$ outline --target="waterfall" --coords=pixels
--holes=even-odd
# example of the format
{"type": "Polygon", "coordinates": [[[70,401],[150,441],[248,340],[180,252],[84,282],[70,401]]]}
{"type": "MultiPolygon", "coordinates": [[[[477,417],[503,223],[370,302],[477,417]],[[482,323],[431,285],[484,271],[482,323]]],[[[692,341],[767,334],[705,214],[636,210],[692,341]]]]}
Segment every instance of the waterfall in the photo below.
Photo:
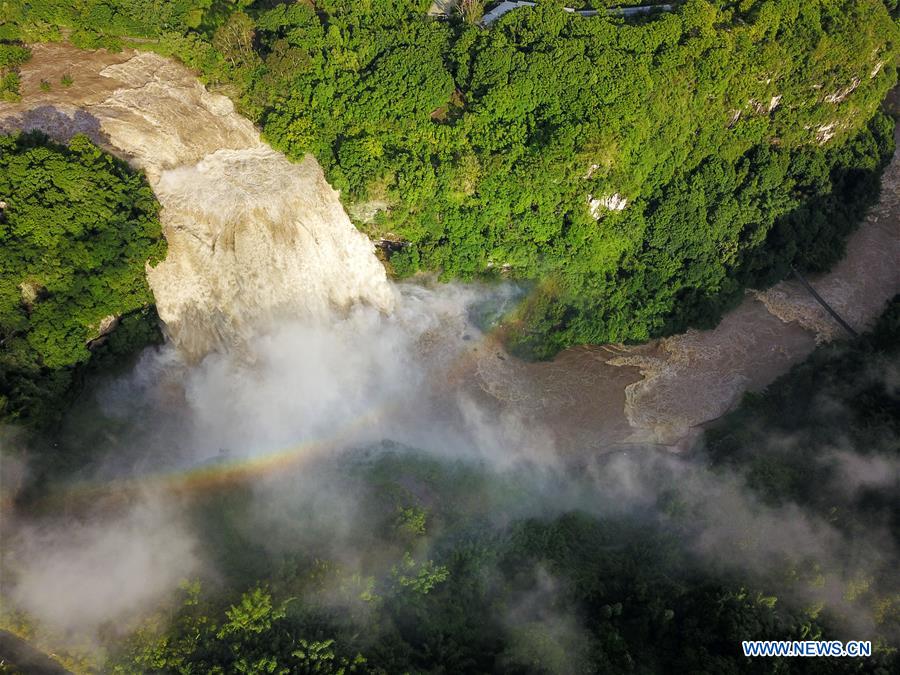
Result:
{"type": "Polygon", "coordinates": [[[160,316],[172,341],[189,357],[199,357],[214,347],[236,346],[259,331],[258,324],[277,317],[325,317],[335,307],[346,308],[361,300],[384,310],[391,310],[394,296],[370,241],[353,226],[314,158],[307,157],[299,164],[291,164],[284,156],[263,145],[248,149],[215,151],[195,164],[164,170],[154,187],[160,203],[169,251],[165,260],[147,271],[160,316]]]}
{"type": "MultiPolygon", "coordinates": [[[[237,351],[275,317],[316,332],[341,320],[332,310],[356,307],[342,317],[393,311],[396,297],[370,241],[353,226],[313,157],[294,164],[265,144],[252,124],[236,113],[230,99],[208,91],[188,69],[152,53],[85,51],[59,43],[33,45],[33,59],[22,67],[22,102],[0,102],[0,132],[40,129],[62,142],[82,132],[106,149],[145,171],[162,207],[161,218],[170,249],[165,260],[146,272],[171,341],[191,363],[214,351],[237,351]],[[41,87],[42,82],[59,83],[65,74],[73,80],[71,87],[41,87]]],[[[799,284],[787,280],[764,292],[752,293],[712,331],[692,331],[639,346],[571,349],[549,364],[524,364],[507,356],[497,338],[454,344],[464,320],[432,332],[450,336],[449,341],[418,330],[438,314],[446,321],[447,312],[431,309],[411,318],[403,306],[387,321],[428,343],[442,344],[459,361],[444,380],[486,396],[488,401],[563,430],[571,449],[600,448],[622,440],[675,445],[704,423],[725,413],[745,390],[762,388],[808,354],[816,342],[831,339],[836,325],[799,284]]],[[[900,164],[896,158],[883,178],[881,200],[848,243],[846,258],[829,273],[813,280],[818,291],[857,330],[863,329],[900,287],[900,269],[897,265],[900,164]]],[[[332,370],[345,360],[343,356],[327,363],[332,370]]]]}
{"type": "Polygon", "coordinates": [[[333,310],[364,302],[388,313],[393,307],[395,295],[370,241],[354,227],[315,159],[310,156],[295,164],[266,145],[252,124],[236,112],[229,98],[208,92],[190,71],[174,62],[152,53],[85,53],[63,45],[35,45],[35,59],[54,64],[75,81],[71,88],[28,96],[28,106],[7,104],[0,107],[1,128],[39,129],[63,142],[76,133],[87,133],[96,143],[144,170],[162,208],[160,217],[168,244],[167,258],[146,273],[169,338],[191,361],[217,349],[238,348],[273,317],[320,318],[333,310]]]}

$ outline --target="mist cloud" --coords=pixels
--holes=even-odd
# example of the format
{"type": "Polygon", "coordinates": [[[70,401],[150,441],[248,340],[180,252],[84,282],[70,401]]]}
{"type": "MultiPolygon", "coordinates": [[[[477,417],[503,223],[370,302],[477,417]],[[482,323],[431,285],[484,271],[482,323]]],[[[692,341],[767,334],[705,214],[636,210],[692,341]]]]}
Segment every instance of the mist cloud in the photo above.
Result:
{"type": "MultiPolygon", "coordinates": [[[[556,429],[534,422],[525,411],[490,406],[456,382],[470,365],[468,360],[486,336],[470,319],[473,304],[501,305],[514,291],[449,285],[432,289],[406,285],[395,313],[388,317],[369,307],[356,307],[324,323],[284,320],[261,328],[249,352],[213,354],[197,365],[187,365],[170,346],[146,352],[130,374],[102,382],[94,397],[74,412],[66,432],[70,444],[97,448],[99,458],[88,472],[95,481],[174,475],[223,461],[237,463],[286,452],[295,459],[289,468],[254,480],[238,526],[258,555],[280,556],[291,550],[317,546],[344,566],[321,596],[336,606],[347,602],[346,580],[365,571],[353,538],[375,520],[363,507],[355,484],[332,459],[390,440],[441,459],[467,462],[499,480],[516,481],[522,515],[550,518],[575,508],[603,517],[629,515],[670,526],[684,535],[684,544],[713,571],[742,574],[774,589],[789,586],[777,575],[790,564],[814,561],[829,572],[822,580],[791,586],[804,603],[822,602],[836,610],[855,631],[870,629],[873,616],[845,598],[848,585],[873,576],[899,558],[889,534],[877,525],[853,541],[827,521],[793,504],[773,505],[760,500],[738,472],[711,468],[700,458],[682,458],[647,448],[562,458],[556,450],[556,429]]],[[[125,620],[167,598],[184,578],[218,573],[207,554],[208,533],[183,515],[187,507],[164,490],[140,492],[124,512],[96,510],[88,521],[60,513],[44,521],[16,523],[4,592],[33,617],[58,631],[98,631],[104,624],[125,620]]],[[[527,654],[528,636],[538,629],[557,636],[556,643],[578,645],[582,629],[575,615],[555,605],[557,582],[545,573],[537,587],[521,597],[521,621],[505,621],[519,657],[527,654]]],[[[842,448],[830,452],[848,489],[885,484],[897,470],[897,463],[842,448]]],[[[431,530],[418,546],[423,557],[436,533],[431,530]]],[[[492,496],[485,494],[483,507],[489,512],[492,496]]],[[[379,572],[388,574],[391,562],[386,560],[379,572]]]]}
{"type": "Polygon", "coordinates": [[[176,504],[148,495],[139,502],[128,506],[123,514],[93,514],[89,520],[65,518],[56,521],[21,524],[11,539],[5,542],[15,560],[12,564],[7,560],[10,577],[5,579],[15,605],[52,630],[88,638],[105,625],[119,631],[141,610],[153,607],[173,592],[181,581],[196,573],[198,566],[196,537],[180,522],[180,513],[176,504]]]}

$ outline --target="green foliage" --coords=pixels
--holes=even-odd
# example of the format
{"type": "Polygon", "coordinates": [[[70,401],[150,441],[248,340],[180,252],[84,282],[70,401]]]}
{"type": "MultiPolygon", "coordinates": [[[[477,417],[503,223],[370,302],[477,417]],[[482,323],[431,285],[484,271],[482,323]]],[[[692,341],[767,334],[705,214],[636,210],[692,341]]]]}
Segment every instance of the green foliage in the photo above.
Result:
{"type": "Polygon", "coordinates": [[[897,13],[895,0],[686,0],[671,11],[630,19],[601,16],[585,18],[561,11],[562,2],[542,0],[537,7],[510,12],[488,30],[473,24],[481,3],[469,3],[447,22],[427,18],[425,0],[270,2],[138,2],[134,0],[41,0],[13,19],[21,34],[51,25],[71,29],[80,45],[126,44],[130,35],[143,38],[139,46],[178,56],[237,101],[245,112],[261,123],[266,139],[295,159],[314,152],[349,206],[375,199],[388,205],[366,231],[409,244],[392,248],[391,269],[399,277],[434,269],[443,279],[506,276],[530,283],[534,291],[507,331],[520,353],[543,358],[572,343],[641,340],[690,325],[711,325],[748,284],[772,283],[793,263],[818,270],[839,256],[845,237],[871,200],[890,142],[877,106],[895,82],[900,30],[888,12],[897,13]],[[624,211],[590,210],[589,201],[616,195],[629,200],[624,211]],[[840,209],[840,226],[828,224],[833,208],[840,209]]]}
{"type": "MultiPolygon", "coordinates": [[[[705,435],[706,452],[717,470],[737,471],[754,491],[771,504],[785,505],[818,515],[846,537],[845,548],[867,555],[870,550],[869,536],[873,527],[896,544],[900,539],[900,495],[895,468],[900,455],[900,395],[895,378],[900,360],[900,296],[894,297],[874,330],[853,340],[823,346],[760,394],[748,395],[738,409],[721,419],[705,435]]],[[[843,598],[869,608],[878,631],[896,635],[900,627],[896,590],[896,561],[874,557],[867,576],[851,580],[843,598]]]]}
{"type": "Polygon", "coordinates": [[[413,536],[423,536],[426,532],[426,524],[427,514],[424,509],[416,507],[398,507],[397,527],[400,531],[413,536]]]}
{"type": "Polygon", "coordinates": [[[258,675],[265,673],[284,675],[295,673],[322,675],[343,675],[358,671],[366,662],[362,655],[346,656],[340,653],[333,639],[311,640],[294,637],[286,620],[286,604],[274,605],[270,591],[257,587],[242,595],[239,602],[224,610],[225,619],[221,624],[211,616],[217,609],[201,600],[199,582],[184,584],[185,595],[182,606],[169,616],[157,616],[145,622],[122,651],[122,658],[113,670],[117,673],[163,672],[168,673],[244,673],[258,675]]]}
{"type": "Polygon", "coordinates": [[[26,47],[17,44],[4,42],[4,36],[0,31],[0,101],[14,101],[19,99],[19,74],[18,67],[30,57],[30,50],[26,47]]]}
{"type": "Polygon", "coordinates": [[[895,537],[900,538],[900,494],[879,488],[876,483],[858,492],[845,494],[824,488],[840,480],[840,454],[852,452],[877,464],[880,459],[889,462],[900,456],[900,393],[891,378],[900,358],[900,295],[892,301],[874,330],[851,342],[835,343],[818,348],[811,357],[774,383],[761,395],[748,395],[742,406],[706,432],[707,451],[718,466],[741,467],[749,484],[773,503],[795,502],[812,507],[848,532],[875,520],[887,523],[895,537]]]}
{"type": "Polygon", "coordinates": [[[240,604],[229,608],[225,613],[228,620],[219,631],[217,635],[220,639],[228,636],[245,633],[256,634],[270,630],[274,621],[284,618],[285,614],[285,607],[274,608],[269,594],[263,589],[258,587],[249,593],[243,595],[240,604]]]}
{"type": "Polygon", "coordinates": [[[824,271],[843,256],[844,241],[879,194],[879,176],[894,152],[893,121],[879,112],[859,134],[842,145],[824,149],[802,147],[792,151],[769,147],[756,148],[732,162],[717,158],[708,159],[694,171],[674,181],[654,194],[640,217],[623,215],[640,247],[618,259],[618,271],[605,273],[571,262],[567,271],[545,278],[519,310],[519,320],[526,327],[514,336],[513,345],[523,355],[543,358],[574,342],[642,341],[656,334],[678,332],[690,326],[711,327],[722,313],[741,299],[743,287],[766,287],[787,275],[792,265],[812,271],[824,271]]]}
{"type": "MultiPolygon", "coordinates": [[[[896,0],[686,0],[674,11],[634,20],[566,15],[557,0],[509,14],[488,31],[474,25],[480,2],[445,23],[424,18],[428,0],[300,1],[37,0],[0,5],[0,96],[15,98],[25,50],[9,41],[66,34],[79,46],[113,48],[132,45],[178,56],[260,123],[268,140],[294,158],[314,152],[348,203],[377,199],[388,204],[369,229],[396,240],[389,264],[398,276],[436,269],[444,278],[509,275],[533,289],[511,328],[515,347],[542,358],[572,343],[636,339],[713,321],[746,287],[774,282],[793,265],[822,270],[839,258],[843,240],[878,193],[878,175],[893,150],[893,124],[877,107],[897,76],[896,0]],[[627,197],[625,210],[590,212],[590,198],[627,197]]],[[[690,544],[694,524],[677,491],[661,497],[659,516],[619,517],[568,511],[537,517],[526,508],[529,488],[475,469],[387,452],[339,471],[368,518],[338,528],[308,503],[271,531],[264,556],[233,505],[239,494],[208,498],[210,552],[222,565],[221,586],[206,595],[189,583],[180,606],[161,609],[123,644],[111,645],[115,672],[227,673],[474,672],[843,672],[858,669],[851,662],[745,661],[736,652],[741,639],[812,639],[832,634],[828,616],[778,595],[763,581],[699,570],[690,544]]],[[[142,266],[164,255],[155,203],[143,179],[78,137],[66,149],[33,136],[0,139],[0,198],[9,203],[0,222],[0,402],[5,416],[34,423],[49,419],[88,367],[101,367],[157,336],[142,266]],[[102,345],[89,344],[106,316],[123,317],[102,345]]],[[[872,457],[896,457],[897,393],[872,373],[896,372],[897,302],[879,329],[856,343],[825,349],[706,435],[712,464],[739,471],[767,502],[808,505],[849,534],[883,522],[898,539],[897,493],[871,488],[842,500],[815,490],[838,474],[822,448],[839,440],[872,457]]],[[[858,579],[850,594],[873,609],[879,630],[896,632],[896,601],[876,594],[867,579],[858,579]]],[[[865,666],[890,672],[897,654],[882,653],[865,666]]]]}
{"type": "Polygon", "coordinates": [[[158,206],[144,177],[96,147],[84,136],[75,136],[67,147],[55,145],[39,134],[0,137],[0,197],[5,203],[0,217],[0,336],[3,347],[0,363],[0,413],[5,418],[32,424],[48,423],[60,415],[60,404],[71,393],[93,355],[106,360],[157,339],[153,299],[145,279],[144,265],[158,261],[166,253],[157,214],[158,206]],[[125,330],[111,338],[99,339],[115,318],[120,318],[125,330]]]}
{"type": "MultiPolygon", "coordinates": [[[[343,673],[448,672],[555,673],[636,672],[762,672],[739,653],[741,639],[832,639],[835,627],[818,607],[807,607],[762,580],[721,574],[702,566],[693,551],[697,534],[693,515],[597,514],[575,511],[532,516],[521,491],[534,485],[527,479],[517,488],[514,476],[496,477],[480,465],[449,464],[418,454],[381,448],[378,455],[338,461],[345,484],[335,489],[354,494],[365,517],[311,536],[318,517],[309,513],[294,532],[281,530],[283,557],[265,553],[265,587],[252,583],[250,592],[239,591],[245,580],[202,597],[190,586],[186,604],[152,620],[115,653],[120,672],[279,672],[343,673]],[[396,548],[390,534],[373,537],[372,516],[394,517],[389,506],[406,485],[428,494],[441,524],[433,533],[425,556],[396,548]],[[346,579],[332,573],[346,557],[354,568],[374,572],[382,601],[365,604],[365,612],[341,590],[346,579]]],[[[804,665],[803,659],[766,661],[779,672],[855,672],[856,665],[844,660],[804,665]]],[[[897,655],[881,650],[869,664],[890,673],[897,655]]],[[[245,566],[227,554],[221,564],[245,566]]],[[[253,548],[246,534],[237,547],[253,548]]]]}
{"type": "Polygon", "coordinates": [[[335,641],[331,639],[320,641],[309,641],[300,639],[298,644],[300,648],[291,654],[298,659],[297,669],[292,672],[328,675],[328,674],[341,675],[347,673],[360,672],[366,661],[360,654],[351,660],[345,657],[339,657],[335,650],[335,641]]]}
{"type": "MultiPolygon", "coordinates": [[[[206,593],[187,583],[182,604],[162,607],[125,641],[117,637],[107,642],[112,672],[216,673],[577,672],[858,673],[859,662],[843,659],[774,659],[761,663],[741,657],[738,645],[745,639],[805,640],[846,638],[848,617],[871,616],[865,635],[877,648],[865,670],[895,672],[898,655],[891,642],[897,630],[896,566],[887,543],[900,541],[898,491],[890,470],[900,451],[900,409],[895,383],[900,345],[900,297],[896,298],[874,331],[854,341],[823,347],[763,394],[754,395],[705,434],[705,449],[649,467],[675,466],[654,489],[639,479],[641,498],[624,506],[601,494],[618,481],[580,480],[577,475],[510,468],[496,474],[487,463],[442,460],[389,443],[304,463],[298,490],[297,476],[273,476],[266,488],[279,498],[277,509],[258,509],[258,484],[195,494],[188,518],[205,535],[203,552],[216,571],[206,593]],[[811,528],[820,544],[767,551],[764,564],[742,567],[735,558],[755,558],[759,537],[777,533],[783,523],[786,533],[811,528]],[[842,601],[825,606],[809,599],[810,589],[843,593],[842,601]],[[751,513],[736,507],[734,522],[723,520],[717,510],[733,508],[735,489],[751,513]],[[738,546],[723,552],[714,549],[723,525],[738,546]],[[858,468],[861,480],[848,485],[846,468],[858,468]],[[707,476],[714,488],[698,491],[697,476],[707,476]],[[719,553],[730,562],[719,567],[719,553]]],[[[622,476],[614,452],[590,474],[622,476]]]]}
{"type": "Polygon", "coordinates": [[[416,562],[410,553],[406,552],[401,562],[392,568],[392,574],[396,583],[401,587],[408,589],[412,592],[421,595],[426,595],[438,585],[446,580],[449,574],[447,567],[437,566],[432,561],[416,562]]]}

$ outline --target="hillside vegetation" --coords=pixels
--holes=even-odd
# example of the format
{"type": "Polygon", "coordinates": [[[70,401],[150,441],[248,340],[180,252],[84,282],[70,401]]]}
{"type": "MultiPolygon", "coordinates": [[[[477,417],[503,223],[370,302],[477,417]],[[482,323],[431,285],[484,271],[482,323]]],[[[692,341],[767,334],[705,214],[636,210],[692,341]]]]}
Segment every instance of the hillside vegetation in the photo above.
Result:
{"type": "Polygon", "coordinates": [[[541,0],[536,8],[510,12],[488,30],[456,16],[444,22],[425,16],[430,0],[176,1],[112,0],[38,0],[25,4],[7,4],[0,36],[24,41],[67,38],[84,47],[135,47],[171,53],[201,71],[208,84],[230,95],[262,128],[269,141],[295,159],[310,151],[322,162],[360,228],[387,243],[393,273],[402,276],[433,269],[444,279],[502,276],[523,281],[532,291],[512,323],[512,342],[524,353],[542,357],[572,343],[639,340],[692,325],[710,325],[747,285],[765,285],[783,276],[791,265],[820,270],[840,256],[844,238],[877,194],[879,172],[893,151],[892,122],[879,113],[879,103],[895,82],[898,48],[897,3],[880,0],[689,0],[645,18],[579,17],[561,11],[562,0],[541,0]]]}
{"type": "Polygon", "coordinates": [[[153,299],[145,277],[145,263],[159,261],[165,254],[155,197],[143,176],[98,148],[84,136],[75,136],[67,147],[55,144],[37,133],[0,137],[0,197],[5,203],[0,216],[0,418],[36,425],[50,424],[61,417],[65,403],[88,363],[118,353],[125,353],[158,337],[153,299]],[[118,323],[119,327],[108,340],[103,334],[118,323]]]}
{"type": "MultiPolygon", "coordinates": [[[[822,346],[789,373],[772,384],[764,394],[748,394],[740,407],[720,420],[706,433],[707,451],[716,465],[743,469],[749,484],[774,503],[796,502],[815,510],[849,534],[876,523],[884,527],[895,541],[900,541],[900,494],[896,464],[900,459],[900,388],[897,377],[900,360],[900,295],[891,302],[874,330],[854,340],[822,346]]],[[[900,611],[889,615],[900,630],[900,611]]],[[[899,595],[893,601],[900,604],[899,595]]]]}
{"type": "Polygon", "coordinates": [[[506,468],[496,473],[490,463],[442,459],[390,443],[303,463],[302,479],[288,472],[266,483],[265,509],[259,510],[259,484],[239,484],[198,497],[191,505],[217,573],[212,578],[185,584],[179,601],[160,604],[128,639],[110,638],[107,672],[436,673],[888,673],[897,671],[898,604],[895,549],[900,537],[895,467],[900,449],[900,410],[896,378],[900,340],[900,297],[896,298],[873,331],[852,341],[823,347],[761,394],[752,396],[705,434],[706,451],[676,458],[647,450],[599,457],[593,471],[558,474],[506,468]],[[740,654],[742,639],[836,640],[848,635],[873,641],[871,659],[747,659],[740,654]]]}

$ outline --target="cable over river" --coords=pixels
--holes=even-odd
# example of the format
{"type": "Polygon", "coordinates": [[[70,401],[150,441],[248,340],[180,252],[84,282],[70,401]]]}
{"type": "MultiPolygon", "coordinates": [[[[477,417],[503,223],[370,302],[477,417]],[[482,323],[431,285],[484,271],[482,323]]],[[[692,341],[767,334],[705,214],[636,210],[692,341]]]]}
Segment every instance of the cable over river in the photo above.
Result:
{"type": "MultiPolygon", "coordinates": [[[[637,346],[588,346],[569,349],[549,363],[525,363],[508,354],[493,334],[478,335],[454,302],[475,291],[430,296],[404,291],[388,282],[367,238],[355,229],[313,157],[294,165],[262,142],[256,129],[224,97],[209,93],[185,67],[159,56],[127,50],[116,54],[57,45],[35,45],[33,58],[21,68],[22,98],[18,103],[0,103],[0,130],[39,129],[62,141],[81,131],[112,152],[145,170],[163,208],[161,216],[169,246],[168,259],[147,273],[171,341],[191,362],[218,351],[236,351],[250,339],[264,338],[272,321],[286,319],[316,323],[345,320],[348,307],[368,306],[388,317],[404,301],[408,306],[391,328],[409,333],[400,343],[419,354],[408,366],[423,372],[403,376],[430,379],[435,411],[465,395],[496,415],[516,415],[541,431],[548,453],[569,457],[637,443],[682,447],[700,425],[725,413],[746,390],[760,390],[808,354],[817,343],[836,338],[844,331],[796,280],[785,281],[764,292],[753,292],[713,330],[695,331],[637,346]],[[57,81],[67,72],[76,86],[42,91],[40,81],[57,81]],[[417,314],[408,307],[423,307],[435,303],[417,314]]],[[[853,330],[863,331],[900,287],[900,164],[896,155],[884,176],[881,200],[848,242],[846,257],[830,272],[809,281],[853,330]]],[[[383,361],[360,361],[359,368],[374,368],[383,361]]]]}

